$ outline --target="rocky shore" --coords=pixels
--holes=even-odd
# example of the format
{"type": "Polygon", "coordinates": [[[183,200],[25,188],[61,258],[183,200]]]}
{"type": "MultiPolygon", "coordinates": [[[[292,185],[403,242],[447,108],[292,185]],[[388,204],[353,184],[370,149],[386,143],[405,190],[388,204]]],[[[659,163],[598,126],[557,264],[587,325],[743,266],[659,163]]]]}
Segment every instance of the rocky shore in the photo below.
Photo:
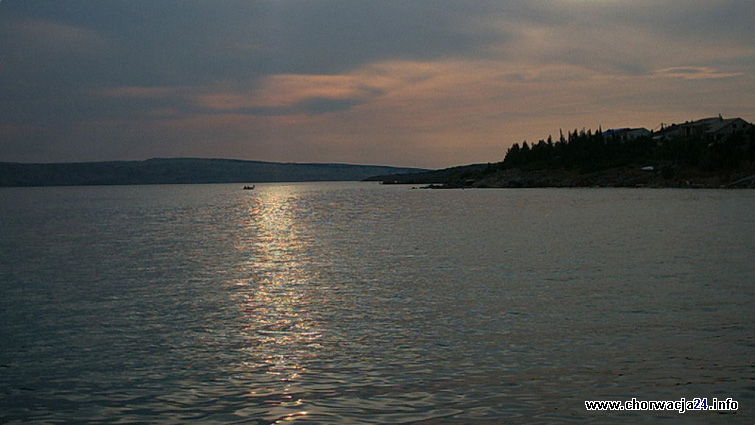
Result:
{"type": "Polygon", "coordinates": [[[620,167],[585,173],[568,169],[554,169],[526,170],[514,168],[496,170],[482,175],[469,178],[452,179],[441,183],[427,186],[433,188],[529,188],[552,187],[638,187],[661,188],[755,188],[755,169],[744,169],[723,173],[706,172],[690,168],[675,168],[666,164],[666,166],[620,167]]]}
{"type": "Polygon", "coordinates": [[[503,168],[500,164],[478,164],[420,173],[385,175],[368,179],[386,184],[411,184],[433,189],[474,188],[531,188],[554,187],[637,187],[660,188],[755,188],[755,165],[751,164],[734,170],[718,171],[708,171],[671,162],[662,162],[650,164],[637,164],[591,171],[564,168],[542,169],[503,168]]]}

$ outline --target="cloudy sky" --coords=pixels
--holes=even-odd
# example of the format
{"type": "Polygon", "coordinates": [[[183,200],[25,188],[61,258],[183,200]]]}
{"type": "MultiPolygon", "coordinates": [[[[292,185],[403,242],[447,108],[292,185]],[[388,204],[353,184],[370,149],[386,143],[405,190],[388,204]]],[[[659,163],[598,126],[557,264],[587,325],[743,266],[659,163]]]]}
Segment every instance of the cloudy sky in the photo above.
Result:
{"type": "Polygon", "coordinates": [[[154,157],[213,157],[302,162],[338,162],[433,167],[500,160],[511,143],[544,138],[562,129],[637,126],[655,128],[662,124],[721,114],[755,120],[755,4],[752,0],[153,0],[106,1],[84,0],[5,0],[0,3],[0,161],[41,162],[143,159],[154,157]]]}

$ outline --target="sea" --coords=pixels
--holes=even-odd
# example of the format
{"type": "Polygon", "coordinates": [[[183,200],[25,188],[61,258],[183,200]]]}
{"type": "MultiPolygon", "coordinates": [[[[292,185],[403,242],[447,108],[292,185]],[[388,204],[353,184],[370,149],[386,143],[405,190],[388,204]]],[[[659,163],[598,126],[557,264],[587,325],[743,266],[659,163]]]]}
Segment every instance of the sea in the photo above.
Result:
{"type": "Polygon", "coordinates": [[[242,190],[243,184],[0,188],[0,423],[7,424],[646,424],[755,424],[755,190],[615,189],[610,188],[429,190],[358,182],[257,184],[255,190],[242,190]],[[585,401],[632,401],[728,400],[738,410],[587,411],[585,401]]]}

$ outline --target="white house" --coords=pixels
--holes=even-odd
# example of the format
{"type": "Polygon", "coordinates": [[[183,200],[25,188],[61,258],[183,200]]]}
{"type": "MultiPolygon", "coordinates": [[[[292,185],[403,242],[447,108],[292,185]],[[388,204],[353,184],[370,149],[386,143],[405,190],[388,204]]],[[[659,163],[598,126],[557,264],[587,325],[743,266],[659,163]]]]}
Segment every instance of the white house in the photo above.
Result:
{"type": "Polygon", "coordinates": [[[725,119],[720,115],[717,117],[706,118],[694,121],[677,124],[673,124],[663,129],[656,133],[655,139],[664,139],[680,137],[701,137],[716,140],[720,139],[729,135],[741,133],[747,130],[751,124],[740,118],[725,119]]]}
{"type": "Polygon", "coordinates": [[[619,129],[611,129],[607,130],[602,133],[604,137],[609,138],[613,138],[623,142],[637,139],[643,137],[648,137],[652,135],[651,131],[647,129],[643,128],[621,128],[619,129]]]}
{"type": "Polygon", "coordinates": [[[740,118],[725,119],[721,118],[718,122],[712,122],[706,132],[706,134],[717,140],[724,137],[734,134],[737,134],[745,132],[751,124],[740,118]]]}

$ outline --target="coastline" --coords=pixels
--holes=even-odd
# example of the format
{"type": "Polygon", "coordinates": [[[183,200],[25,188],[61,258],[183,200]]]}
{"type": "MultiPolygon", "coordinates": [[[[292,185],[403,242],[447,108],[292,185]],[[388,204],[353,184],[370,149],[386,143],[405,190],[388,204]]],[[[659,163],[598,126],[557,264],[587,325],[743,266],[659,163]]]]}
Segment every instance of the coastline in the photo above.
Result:
{"type": "Polygon", "coordinates": [[[755,166],[750,166],[724,171],[707,171],[692,167],[669,163],[652,165],[635,165],[609,168],[592,171],[565,168],[543,169],[504,168],[497,164],[489,164],[485,167],[476,166],[464,167],[456,167],[452,173],[423,173],[383,176],[379,179],[383,184],[402,184],[425,185],[421,188],[440,189],[481,188],[572,188],[580,187],[633,188],[741,189],[755,188],[755,166]]]}
{"type": "Polygon", "coordinates": [[[647,188],[701,188],[705,189],[718,188],[755,188],[755,170],[740,170],[727,173],[708,173],[697,170],[683,169],[672,170],[667,168],[644,170],[640,167],[620,167],[584,173],[575,170],[561,169],[533,170],[511,169],[499,170],[476,179],[454,180],[443,183],[442,188],[533,188],[550,187],[557,188],[588,187],[647,188]]]}

